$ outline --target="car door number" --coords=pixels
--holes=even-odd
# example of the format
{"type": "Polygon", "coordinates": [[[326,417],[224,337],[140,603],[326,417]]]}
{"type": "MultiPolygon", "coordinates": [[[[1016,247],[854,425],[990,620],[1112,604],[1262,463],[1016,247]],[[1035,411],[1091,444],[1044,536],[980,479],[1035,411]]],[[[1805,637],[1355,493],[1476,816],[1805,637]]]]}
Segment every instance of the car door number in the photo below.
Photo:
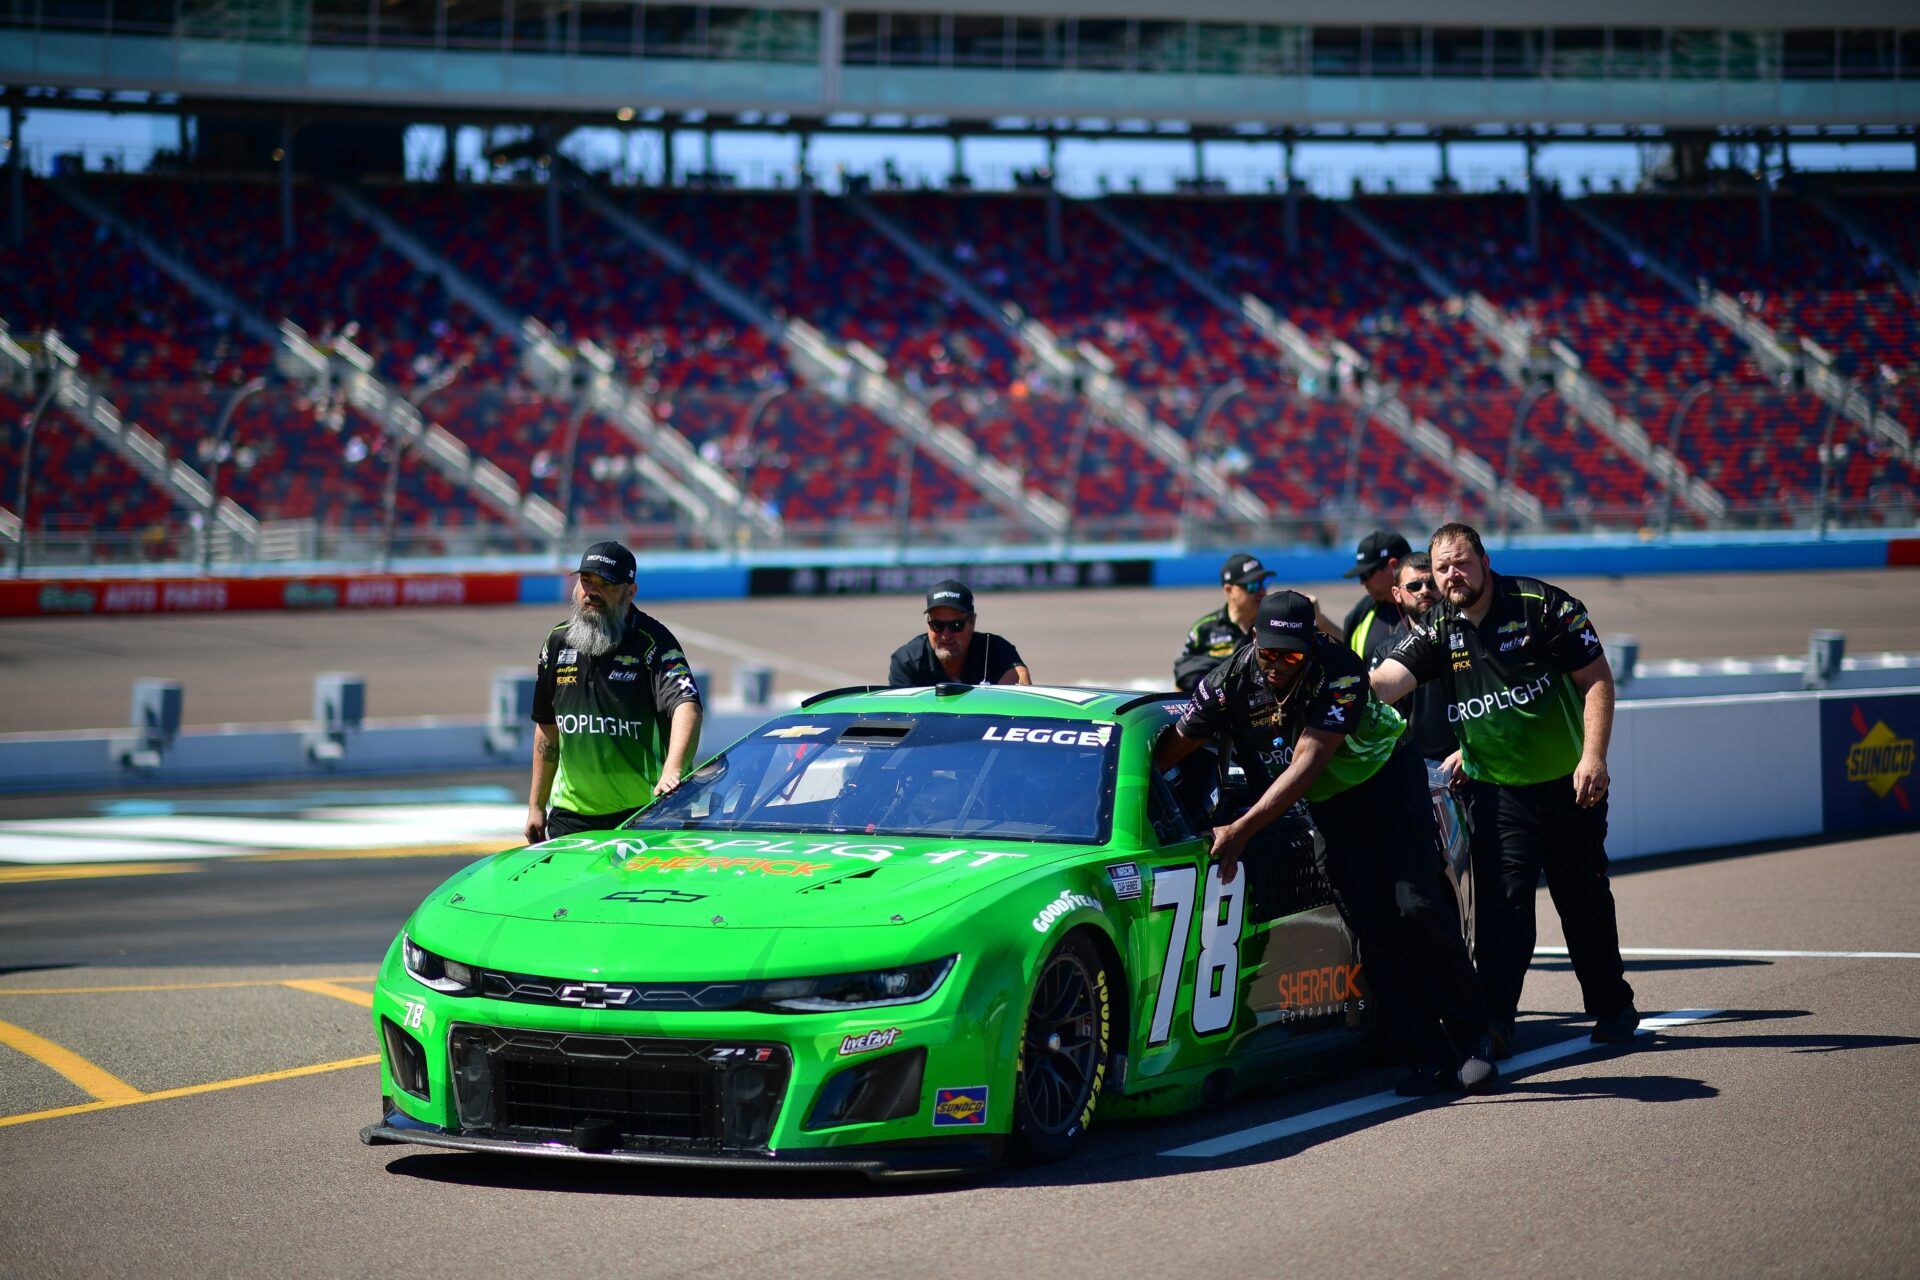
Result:
{"type": "MultiPolygon", "coordinates": [[[[1237,867],[1233,879],[1222,883],[1217,865],[1209,865],[1200,905],[1199,952],[1191,1001],[1191,1025],[1195,1035],[1213,1034],[1230,1028],[1234,1018],[1239,970],[1238,944],[1244,911],[1243,876],[1237,867]]],[[[1196,867],[1179,866],[1156,869],[1153,878],[1152,910],[1171,908],[1174,913],[1148,1043],[1155,1046],[1168,1041],[1183,967],[1190,944],[1198,874],[1196,867]]]]}

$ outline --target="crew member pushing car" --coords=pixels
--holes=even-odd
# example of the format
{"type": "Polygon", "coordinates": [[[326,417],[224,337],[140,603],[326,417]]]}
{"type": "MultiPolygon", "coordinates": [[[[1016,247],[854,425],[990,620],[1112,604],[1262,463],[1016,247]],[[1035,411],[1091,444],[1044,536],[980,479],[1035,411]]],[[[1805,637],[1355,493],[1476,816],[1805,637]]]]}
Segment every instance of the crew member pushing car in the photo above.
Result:
{"type": "Polygon", "coordinates": [[[1424,772],[1411,754],[1394,750],[1404,725],[1396,711],[1370,694],[1364,661],[1316,628],[1315,603],[1300,593],[1280,590],[1265,597],[1257,613],[1254,639],[1201,680],[1185,713],[1156,747],[1155,768],[1167,770],[1209,739],[1226,739],[1259,796],[1248,812],[1212,832],[1212,852],[1224,881],[1234,878],[1247,843],[1304,798],[1323,839],[1321,868],[1356,939],[1370,988],[1415,1070],[1396,1087],[1405,1095],[1425,1095],[1456,1087],[1482,1089],[1497,1078],[1481,994],[1463,941],[1458,911],[1447,885],[1424,772]]]}
{"type": "Polygon", "coordinates": [[[702,719],[700,694],[678,641],[662,623],[634,607],[636,562],[631,552],[618,542],[601,542],[586,549],[574,583],[570,618],[554,627],[538,655],[532,718],[535,724],[531,787],[525,834],[529,844],[576,832],[614,828],[653,798],[676,790],[697,748],[702,719]]]}
{"type": "Polygon", "coordinates": [[[890,687],[930,686],[943,683],[988,684],[1032,684],[1031,674],[1013,643],[998,635],[977,631],[973,594],[963,581],[948,579],[934,584],[926,593],[926,632],[901,646],[891,656],[888,681],[890,687]]]}
{"type": "Polygon", "coordinates": [[[1396,702],[1421,682],[1444,682],[1448,719],[1459,740],[1471,822],[1479,966],[1497,1036],[1508,1042],[1535,941],[1535,895],[1543,868],[1597,1042],[1624,1043],[1634,1038],[1639,1017],[1624,971],[1605,849],[1609,779],[1606,760],[1615,702],[1611,670],[1584,604],[1557,587],[1540,580],[1494,573],[1477,530],[1450,523],[1434,532],[1430,545],[1434,578],[1445,601],[1401,641],[1371,675],[1375,694],[1396,702]]]}

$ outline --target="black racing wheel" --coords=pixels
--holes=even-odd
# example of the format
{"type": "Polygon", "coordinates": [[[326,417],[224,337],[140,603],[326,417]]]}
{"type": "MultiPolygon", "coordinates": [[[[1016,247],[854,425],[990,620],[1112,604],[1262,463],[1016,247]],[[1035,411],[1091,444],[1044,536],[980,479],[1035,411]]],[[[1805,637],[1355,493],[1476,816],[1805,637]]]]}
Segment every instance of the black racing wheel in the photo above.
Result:
{"type": "Polygon", "coordinates": [[[1067,1157],[1078,1145],[1093,1115],[1104,1080],[1110,1047],[1111,982],[1107,964],[1093,944],[1081,935],[1070,935],[1048,956],[1036,981],[1022,1035],[1016,1080],[1010,1154],[1016,1164],[1050,1163],[1067,1157]]]}

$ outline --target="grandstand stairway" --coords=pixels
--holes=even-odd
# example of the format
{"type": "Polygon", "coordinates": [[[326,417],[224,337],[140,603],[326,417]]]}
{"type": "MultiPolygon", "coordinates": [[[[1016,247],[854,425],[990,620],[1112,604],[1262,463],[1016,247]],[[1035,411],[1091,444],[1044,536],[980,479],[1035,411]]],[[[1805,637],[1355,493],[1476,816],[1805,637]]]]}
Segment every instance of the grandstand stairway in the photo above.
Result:
{"type": "Polygon", "coordinates": [[[525,531],[550,540],[560,534],[559,512],[541,498],[523,494],[504,472],[471,454],[453,435],[427,421],[412,404],[374,371],[373,361],[348,338],[337,339],[322,350],[297,324],[284,323],[278,330],[250,306],[187,263],[185,259],[67,181],[56,180],[50,185],[82,212],[145,252],[154,264],[211,307],[229,314],[248,332],[276,349],[275,365],[282,374],[324,395],[337,387],[357,409],[367,414],[398,447],[414,449],[431,467],[484,506],[503,515],[525,531]]]}
{"type": "Polygon", "coordinates": [[[1530,324],[1511,316],[1479,291],[1465,289],[1352,202],[1338,202],[1335,210],[1374,240],[1384,252],[1410,267],[1440,299],[1463,299],[1467,318],[1501,353],[1499,368],[1517,388],[1525,385],[1542,352],[1551,362],[1551,382],[1562,398],[1602,439],[1608,442],[1650,478],[1655,478],[1690,508],[1709,520],[1724,517],[1728,503],[1710,484],[1689,475],[1686,466],[1663,446],[1653,444],[1645,428],[1615,404],[1604,388],[1586,373],[1577,350],[1560,340],[1536,345],[1530,324]]]}
{"type": "MultiPolygon", "coordinates": [[[[1237,299],[1149,234],[1098,201],[1087,208],[1137,250],[1171,272],[1222,311],[1243,320],[1262,339],[1279,350],[1298,375],[1321,378],[1336,386],[1367,366],[1366,358],[1336,337],[1331,355],[1318,349],[1305,332],[1268,301],[1249,292],[1237,299]]],[[[1507,509],[1529,525],[1539,526],[1545,513],[1539,499],[1518,485],[1504,486],[1489,464],[1420,417],[1392,390],[1377,390],[1368,397],[1368,424],[1395,435],[1408,447],[1427,456],[1453,479],[1456,488],[1470,487],[1484,494],[1489,507],[1505,502],[1507,509]]]]}
{"type": "Polygon", "coordinates": [[[1882,437],[1907,457],[1913,454],[1912,436],[1903,424],[1879,408],[1831,368],[1831,361],[1803,348],[1804,358],[1789,351],[1772,327],[1708,279],[1693,283],[1662,256],[1642,245],[1587,200],[1568,201],[1565,206],[1610,243],[1630,262],[1637,262],[1674,288],[1680,297],[1699,308],[1745,342],[1757,364],[1773,376],[1784,379],[1798,370],[1804,375],[1807,387],[1865,430],[1882,437]]]}
{"type": "Polygon", "coordinates": [[[846,203],[925,272],[942,282],[981,317],[1008,330],[1010,336],[1063,386],[1077,387],[1090,407],[1191,483],[1207,493],[1223,513],[1241,521],[1265,522],[1272,511],[1257,496],[1210,466],[1197,463],[1186,439],[1159,420],[1143,397],[1114,375],[1113,361],[1086,343],[1071,351],[1048,327],[1012,303],[995,303],[958,269],[862,197],[849,194],[846,203]]]}
{"type": "MultiPolygon", "coordinates": [[[[127,421],[123,413],[82,374],[77,354],[55,332],[24,341],[13,337],[4,320],[0,320],[0,381],[22,388],[31,387],[36,375],[59,379],[54,398],[69,418],[107,446],[183,512],[203,517],[213,503],[213,490],[207,479],[137,424],[127,421]]],[[[257,518],[224,494],[212,516],[231,538],[249,547],[256,545],[261,527],[257,518]]],[[[228,551],[215,543],[216,551],[228,551]]]]}
{"type": "Polygon", "coordinates": [[[585,397],[589,409],[633,442],[641,450],[636,460],[644,479],[701,527],[709,529],[734,519],[750,522],[762,535],[777,535],[780,522],[762,504],[751,499],[723,471],[705,461],[683,435],[651,414],[643,399],[620,374],[614,361],[588,340],[570,348],[559,343],[541,318],[517,316],[493,294],[388,214],[344,184],[329,187],[335,198],[420,271],[437,276],[452,295],[466,304],[502,337],[519,345],[525,374],[544,392],[562,401],[585,397]]]}
{"type": "Polygon", "coordinates": [[[934,419],[923,401],[891,376],[883,359],[854,343],[848,351],[803,319],[778,319],[751,297],[640,218],[610,201],[576,170],[570,170],[576,182],[569,194],[616,230],[695,283],[716,302],[745,323],[775,337],[793,367],[805,381],[834,399],[863,407],[960,482],[1035,533],[1050,537],[1065,534],[1071,522],[1064,506],[1044,494],[1024,487],[1015,472],[983,453],[966,435],[934,419]]]}

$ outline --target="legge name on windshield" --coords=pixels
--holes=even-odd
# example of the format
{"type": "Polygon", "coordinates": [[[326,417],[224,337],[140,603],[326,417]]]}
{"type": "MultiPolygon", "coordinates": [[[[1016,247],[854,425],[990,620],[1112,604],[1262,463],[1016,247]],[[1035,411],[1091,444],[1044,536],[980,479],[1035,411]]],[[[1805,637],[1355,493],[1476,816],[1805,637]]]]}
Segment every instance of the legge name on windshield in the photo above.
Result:
{"type": "Polygon", "coordinates": [[[986,742],[1047,744],[1059,746],[1084,747],[1103,747],[1111,740],[1112,725],[1101,725],[1093,729],[1064,728],[1053,725],[1013,726],[994,725],[985,729],[981,739],[986,742]]]}
{"type": "MultiPolygon", "coordinates": [[[[673,871],[699,869],[761,870],[763,874],[806,875],[832,867],[833,863],[812,864],[806,859],[843,858],[879,863],[908,852],[902,845],[864,842],[824,841],[801,838],[710,837],[676,834],[658,842],[642,838],[597,839],[581,836],[560,837],[535,847],[541,852],[572,850],[607,853],[621,869],[673,871]]],[[[974,869],[1002,859],[1025,859],[1026,853],[948,847],[912,855],[936,866],[952,863],[974,869]]]]}

